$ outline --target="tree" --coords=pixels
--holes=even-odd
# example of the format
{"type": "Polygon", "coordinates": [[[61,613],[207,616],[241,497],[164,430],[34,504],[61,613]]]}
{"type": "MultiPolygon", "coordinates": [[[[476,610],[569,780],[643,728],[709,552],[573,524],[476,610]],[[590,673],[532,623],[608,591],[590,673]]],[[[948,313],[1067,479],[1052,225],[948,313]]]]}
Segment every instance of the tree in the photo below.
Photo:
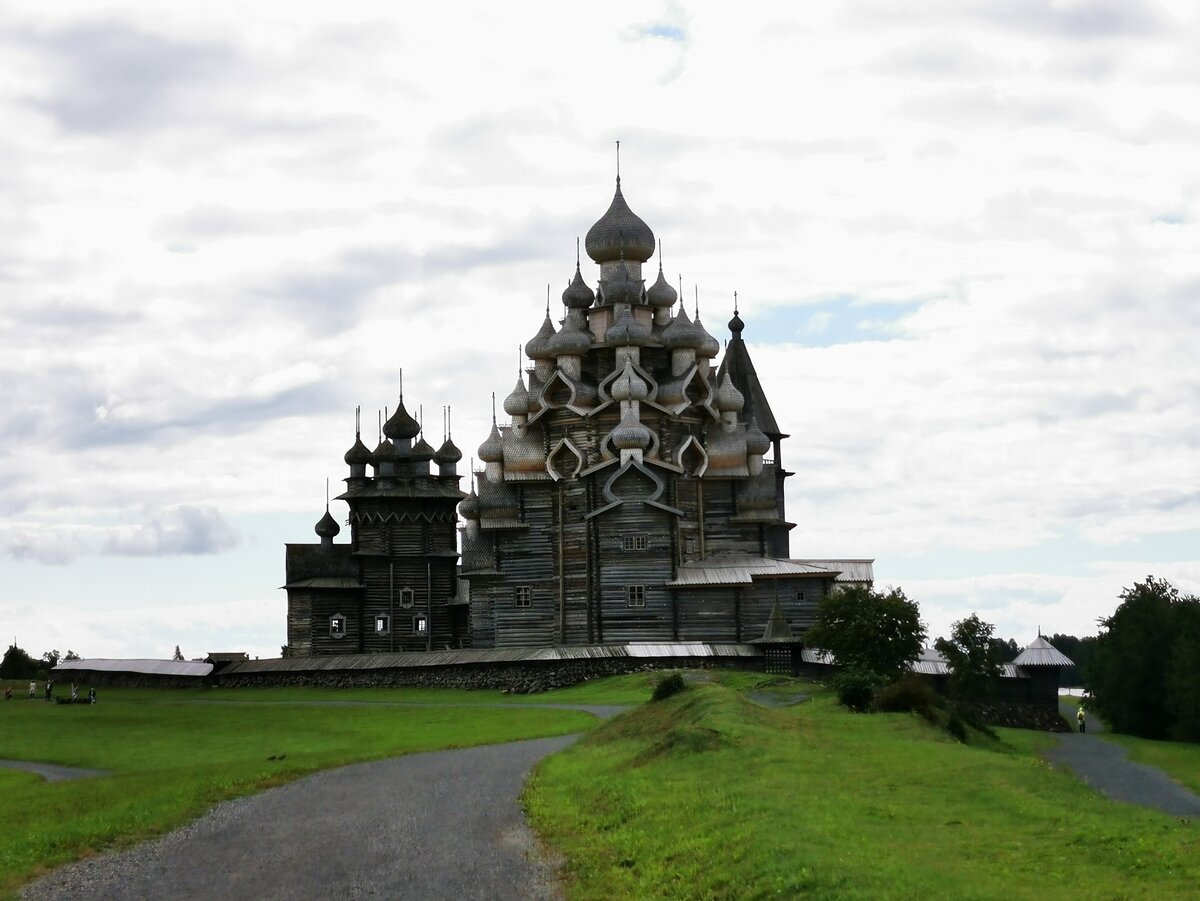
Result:
{"type": "Polygon", "coordinates": [[[8,648],[0,662],[0,678],[9,679],[24,679],[36,677],[39,664],[26,652],[14,643],[8,648]]]}
{"type": "Polygon", "coordinates": [[[1020,653],[1022,649],[1014,639],[1001,639],[992,637],[991,643],[1002,663],[1012,662],[1020,653]]]}
{"type": "Polygon", "coordinates": [[[953,623],[950,639],[938,638],[934,645],[946,659],[951,672],[949,683],[954,698],[971,703],[978,703],[989,695],[1001,671],[1002,653],[1000,648],[1005,646],[992,637],[994,626],[979,619],[974,612],[969,617],[953,623]]]}
{"type": "Polygon", "coordinates": [[[863,709],[862,697],[867,694],[867,705],[872,685],[878,687],[899,677],[920,654],[926,634],[917,603],[907,598],[899,587],[882,594],[865,586],[849,586],[831,593],[822,600],[817,610],[817,621],[806,638],[807,644],[833,652],[840,669],[839,678],[854,690],[855,703],[848,703],[849,692],[838,691],[844,703],[856,709],[863,709]]]}
{"type": "Polygon", "coordinates": [[[1085,675],[1092,651],[1098,639],[1094,636],[1079,637],[1057,633],[1048,637],[1050,643],[1074,662],[1075,666],[1064,668],[1060,674],[1060,685],[1067,687],[1082,687],[1086,684],[1085,675]]]}
{"type": "Polygon", "coordinates": [[[1200,717],[1195,711],[1196,693],[1186,682],[1195,682],[1200,665],[1195,657],[1200,645],[1196,624],[1198,599],[1181,595],[1171,583],[1151,577],[1121,592],[1122,601],[1113,615],[1100,621],[1102,629],[1087,667],[1087,680],[1097,711],[1115,730],[1157,740],[1177,733],[1176,724],[1186,729],[1200,717]]]}
{"type": "Polygon", "coordinates": [[[66,653],[63,658],[64,661],[70,661],[79,660],[82,658],[77,653],[72,650],[68,649],[66,653]]]}
{"type": "Polygon", "coordinates": [[[173,656],[172,655],[172,660],[177,661],[182,661],[185,659],[182,653],[179,645],[176,645],[173,656]]]}
{"type": "Polygon", "coordinates": [[[61,655],[57,649],[53,649],[42,654],[41,661],[47,670],[57,666],[61,659],[61,655]]]}

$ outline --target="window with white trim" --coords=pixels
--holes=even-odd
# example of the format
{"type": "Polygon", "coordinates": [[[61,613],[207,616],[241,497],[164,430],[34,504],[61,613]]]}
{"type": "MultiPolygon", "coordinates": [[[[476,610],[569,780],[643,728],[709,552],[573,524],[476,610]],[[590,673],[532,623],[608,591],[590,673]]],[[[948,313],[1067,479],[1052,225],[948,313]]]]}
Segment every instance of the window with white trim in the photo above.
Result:
{"type": "Polygon", "coordinates": [[[332,639],[340,639],[345,637],[347,629],[347,621],[345,615],[337,614],[330,617],[329,624],[329,634],[332,639]]]}
{"type": "Polygon", "coordinates": [[[428,624],[427,617],[423,614],[414,615],[412,622],[413,624],[412,629],[413,633],[423,635],[427,632],[428,624]]]}
{"type": "Polygon", "coordinates": [[[644,551],[648,549],[648,539],[647,535],[640,533],[623,535],[622,548],[625,551],[644,551]]]}
{"type": "Polygon", "coordinates": [[[379,613],[374,616],[376,634],[383,635],[390,634],[391,628],[390,616],[387,614],[379,613]]]}
{"type": "Polygon", "coordinates": [[[411,588],[401,588],[399,595],[399,606],[406,609],[414,606],[415,598],[415,590],[411,588]]]}
{"type": "Polygon", "coordinates": [[[645,607],[645,586],[640,584],[627,585],[627,606],[640,608],[645,607]]]}
{"type": "Polygon", "coordinates": [[[530,608],[532,605],[532,586],[524,585],[526,586],[516,586],[514,589],[514,607],[519,608],[530,608]]]}

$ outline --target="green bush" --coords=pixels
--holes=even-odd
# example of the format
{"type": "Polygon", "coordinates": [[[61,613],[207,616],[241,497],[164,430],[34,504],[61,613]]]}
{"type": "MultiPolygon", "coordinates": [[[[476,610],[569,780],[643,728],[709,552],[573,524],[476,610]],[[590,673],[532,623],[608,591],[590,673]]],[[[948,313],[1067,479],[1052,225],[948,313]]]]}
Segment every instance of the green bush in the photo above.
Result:
{"type": "Polygon", "coordinates": [[[882,686],[882,680],[877,673],[861,667],[847,666],[840,669],[830,680],[830,685],[835,691],[842,705],[856,712],[864,712],[870,710],[876,691],[882,686]]]}
{"type": "Polygon", "coordinates": [[[661,679],[657,682],[653,690],[652,699],[656,701],[661,700],[683,691],[686,686],[682,674],[676,672],[661,679]]]}
{"type": "Polygon", "coordinates": [[[940,704],[940,699],[926,680],[909,671],[890,684],[876,691],[874,699],[874,709],[880,712],[916,712],[926,719],[932,719],[932,710],[940,704]]]}

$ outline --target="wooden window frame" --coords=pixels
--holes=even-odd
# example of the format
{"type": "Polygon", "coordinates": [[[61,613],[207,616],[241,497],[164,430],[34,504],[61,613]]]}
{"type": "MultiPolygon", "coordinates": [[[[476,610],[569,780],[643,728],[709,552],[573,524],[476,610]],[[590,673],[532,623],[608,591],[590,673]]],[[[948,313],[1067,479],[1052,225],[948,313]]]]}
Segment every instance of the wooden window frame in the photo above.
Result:
{"type": "Polygon", "coordinates": [[[399,589],[399,595],[398,606],[403,609],[411,609],[415,604],[415,589],[407,587],[399,589]]]}
{"type": "Polygon", "coordinates": [[[532,608],[533,587],[529,585],[514,586],[513,601],[513,606],[518,609],[528,609],[532,608]]]}
{"type": "Polygon", "coordinates": [[[390,615],[386,613],[378,613],[374,615],[375,629],[375,634],[380,635],[390,635],[392,625],[390,615]]]}
{"type": "Polygon", "coordinates": [[[632,608],[645,608],[646,604],[646,586],[643,584],[630,584],[626,586],[627,603],[627,607],[632,608]]]}
{"type": "Polygon", "coordinates": [[[632,533],[622,536],[622,550],[626,552],[634,552],[647,551],[649,548],[648,536],[644,533],[632,533]]]}
{"type": "Polygon", "coordinates": [[[329,638],[337,640],[342,639],[346,637],[348,630],[348,622],[346,616],[340,613],[330,616],[329,621],[329,638]],[[340,628],[336,627],[340,623],[340,628]]]}

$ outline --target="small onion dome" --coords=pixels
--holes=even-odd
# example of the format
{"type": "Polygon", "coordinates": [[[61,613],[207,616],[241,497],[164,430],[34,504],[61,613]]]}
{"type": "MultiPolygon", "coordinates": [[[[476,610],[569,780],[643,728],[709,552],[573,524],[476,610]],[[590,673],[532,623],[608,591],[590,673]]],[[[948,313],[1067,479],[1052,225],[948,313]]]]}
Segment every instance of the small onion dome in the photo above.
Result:
{"type": "Polygon", "coordinates": [[[585,309],[591,306],[595,299],[594,293],[588,286],[582,277],[578,262],[576,272],[573,279],[562,295],[562,301],[569,308],[585,309]]]}
{"type": "Polygon", "coordinates": [[[530,405],[530,397],[522,379],[518,378],[516,386],[503,403],[503,409],[510,416],[528,416],[530,405]]]}
{"type": "Polygon", "coordinates": [[[479,500],[473,486],[468,496],[459,504],[458,511],[466,520],[478,520],[480,515],[479,500]]]}
{"type": "Polygon", "coordinates": [[[609,345],[620,346],[628,345],[640,347],[646,345],[652,336],[650,328],[638,321],[632,314],[629,308],[623,308],[613,323],[605,332],[605,340],[609,345]]]}
{"type": "Polygon", "coordinates": [[[412,439],[420,433],[420,424],[407,413],[401,400],[392,416],[383,424],[383,434],[390,439],[412,439]]]}
{"type": "Polygon", "coordinates": [[[411,449],[411,457],[417,461],[427,461],[432,459],[435,453],[433,448],[421,436],[411,449]]]}
{"type": "Polygon", "coordinates": [[[747,453],[760,456],[768,452],[771,447],[771,442],[759,427],[755,418],[752,418],[746,433],[746,439],[747,453]]]}
{"type": "Polygon", "coordinates": [[[658,278],[652,286],[647,290],[647,299],[650,306],[658,308],[669,308],[673,306],[678,296],[676,291],[665,279],[660,262],[658,278]]]}
{"type": "Polygon", "coordinates": [[[652,442],[653,437],[649,429],[639,421],[622,421],[611,433],[613,444],[620,449],[644,449],[652,442]]]}
{"type": "Polygon", "coordinates": [[[440,465],[457,463],[461,460],[463,455],[460,449],[448,437],[435,453],[433,458],[434,462],[440,465]]]}
{"type": "Polygon", "coordinates": [[[654,252],[656,244],[653,233],[646,223],[631,211],[622,194],[618,175],[614,198],[607,211],[588,231],[585,240],[585,249],[590,258],[597,263],[611,262],[621,258],[623,252],[624,258],[645,262],[654,252]]]}
{"type": "Polygon", "coordinates": [[[493,427],[489,436],[480,446],[478,450],[478,455],[480,460],[485,463],[492,463],[501,462],[503,458],[503,441],[497,426],[493,422],[493,427]]]}
{"type": "Polygon", "coordinates": [[[623,371],[612,384],[610,391],[612,398],[618,401],[645,400],[649,394],[649,389],[646,383],[633,369],[631,363],[627,361],[623,371]]]}
{"type": "Polygon", "coordinates": [[[727,372],[718,389],[716,396],[717,408],[722,412],[739,412],[744,406],[744,396],[733,384],[727,372]]]}
{"type": "Polygon", "coordinates": [[[387,438],[383,439],[372,453],[372,463],[376,465],[386,461],[391,461],[395,459],[396,455],[396,448],[387,438]]]}
{"type": "Polygon", "coordinates": [[[696,350],[697,358],[707,359],[711,359],[717,356],[720,351],[720,343],[704,329],[698,315],[693,324],[695,328],[701,336],[701,342],[696,350]]]}
{"type": "Polygon", "coordinates": [[[554,355],[548,350],[548,342],[555,334],[555,329],[549,314],[547,314],[542,325],[534,337],[527,342],[524,349],[527,356],[533,360],[547,360],[552,359],[554,355]]]}
{"type": "Polygon", "coordinates": [[[356,439],[354,445],[348,450],[344,456],[345,463],[349,465],[365,465],[372,462],[372,456],[371,452],[363,443],[360,437],[356,435],[356,439]]]}
{"type": "Polygon", "coordinates": [[[738,311],[735,309],[733,317],[728,323],[728,327],[731,333],[735,335],[740,335],[744,328],[744,324],[739,315],[738,311]]]}
{"type": "Polygon", "coordinates": [[[561,330],[548,340],[547,344],[552,356],[582,356],[589,350],[592,344],[592,337],[580,328],[572,325],[568,322],[561,330]]]}
{"type": "Polygon", "coordinates": [[[340,533],[340,527],[337,522],[331,515],[327,508],[324,515],[313,528],[318,537],[331,539],[340,533]]]}
{"type": "Polygon", "coordinates": [[[665,347],[672,350],[685,348],[696,349],[700,346],[703,340],[703,336],[694,326],[687,314],[685,308],[681,306],[680,311],[664,329],[661,335],[661,339],[665,347]]]}
{"type": "Polygon", "coordinates": [[[640,303],[642,299],[642,285],[640,281],[632,278],[623,259],[615,276],[604,281],[602,285],[602,299],[605,304],[616,304],[620,303],[631,304],[640,303]]]}

